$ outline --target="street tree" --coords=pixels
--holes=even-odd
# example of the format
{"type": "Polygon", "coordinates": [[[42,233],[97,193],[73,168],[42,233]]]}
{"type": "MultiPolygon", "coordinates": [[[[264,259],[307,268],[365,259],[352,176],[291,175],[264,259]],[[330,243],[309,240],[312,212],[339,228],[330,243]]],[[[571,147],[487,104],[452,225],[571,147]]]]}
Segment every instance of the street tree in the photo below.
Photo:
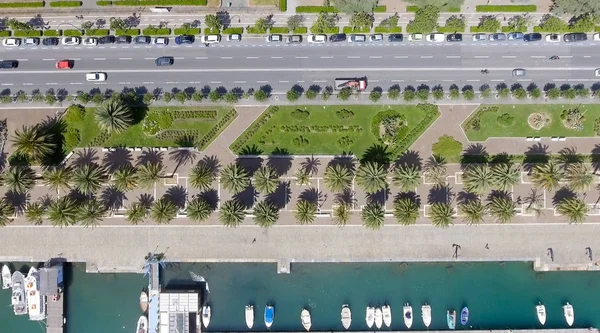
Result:
{"type": "Polygon", "coordinates": [[[543,163],[535,165],[532,172],[530,178],[535,187],[550,191],[557,189],[562,176],[562,172],[556,164],[550,162],[548,163],[543,163]]]}
{"type": "Polygon", "coordinates": [[[18,194],[24,194],[34,187],[35,183],[36,176],[34,171],[28,166],[11,166],[5,170],[2,176],[2,183],[6,187],[8,191],[18,194]]]}
{"type": "Polygon", "coordinates": [[[523,15],[517,15],[509,19],[509,26],[512,30],[517,31],[527,31],[530,24],[530,18],[523,15]]]}
{"type": "Polygon", "coordinates": [[[432,223],[435,227],[442,228],[446,228],[453,224],[454,218],[455,220],[454,214],[454,210],[450,204],[446,203],[435,203],[430,206],[429,215],[430,220],[431,219],[432,223]]]}
{"type": "Polygon", "coordinates": [[[45,157],[53,153],[56,146],[51,140],[52,139],[52,135],[48,133],[39,126],[38,125],[30,126],[23,125],[21,130],[16,129],[12,137],[13,148],[16,154],[19,154],[35,161],[39,161],[45,157]]]}
{"type": "Polygon", "coordinates": [[[558,213],[566,217],[569,223],[582,223],[590,209],[588,205],[581,199],[577,198],[565,198],[560,201],[557,205],[556,209],[558,213]]]}
{"type": "Polygon", "coordinates": [[[487,164],[476,164],[467,167],[463,174],[463,182],[467,191],[477,194],[481,195],[487,193],[492,186],[492,174],[490,169],[487,164]]]}
{"type": "Polygon", "coordinates": [[[138,223],[143,223],[148,214],[148,208],[140,203],[141,202],[135,202],[127,208],[125,213],[125,217],[130,224],[135,225],[140,224],[138,223]]]}
{"type": "Polygon", "coordinates": [[[186,210],[186,216],[193,221],[198,223],[204,221],[209,217],[213,210],[209,203],[204,199],[200,197],[197,197],[192,200],[188,202],[186,210]]]}
{"type": "Polygon", "coordinates": [[[97,124],[101,129],[110,133],[118,133],[123,131],[131,125],[132,121],[132,113],[130,108],[124,102],[121,98],[113,97],[104,102],[96,109],[95,116],[97,124]]]}
{"type": "Polygon", "coordinates": [[[424,167],[424,176],[427,183],[442,185],[446,183],[447,171],[447,163],[444,157],[434,154],[427,161],[424,167]]]}
{"type": "Polygon", "coordinates": [[[370,30],[373,24],[374,20],[374,16],[372,12],[354,12],[351,17],[349,23],[351,27],[355,30],[361,31],[366,30],[370,30]]]}
{"type": "Polygon", "coordinates": [[[279,217],[279,211],[276,206],[266,200],[255,205],[253,212],[254,217],[253,219],[256,224],[261,227],[267,229],[275,224],[279,217]]]}
{"type": "Polygon", "coordinates": [[[455,32],[464,32],[466,27],[466,21],[464,17],[465,16],[451,15],[446,21],[445,27],[446,31],[455,32]]]}
{"type": "Polygon", "coordinates": [[[477,199],[469,200],[465,202],[458,205],[458,210],[462,213],[462,217],[463,221],[470,225],[479,224],[482,222],[484,217],[487,213],[487,207],[482,204],[481,200],[477,199]]]}
{"type": "Polygon", "coordinates": [[[346,190],[350,189],[353,176],[349,168],[343,165],[339,164],[335,164],[333,165],[329,165],[326,169],[324,177],[325,186],[332,192],[336,193],[340,193],[346,190]]]}
{"type": "Polygon", "coordinates": [[[49,187],[52,191],[57,192],[61,190],[66,191],[69,189],[72,182],[72,178],[73,172],[70,167],[55,166],[53,167],[49,167],[45,169],[42,175],[45,185],[49,187]]]}
{"type": "Polygon", "coordinates": [[[26,205],[25,211],[25,217],[29,223],[36,225],[42,224],[46,213],[46,207],[39,202],[31,202],[26,205]]]}
{"type": "Polygon", "coordinates": [[[304,23],[305,19],[303,15],[296,14],[296,15],[289,16],[287,20],[287,25],[288,29],[292,32],[299,28],[304,27],[304,23]]]}
{"type": "Polygon", "coordinates": [[[480,19],[480,21],[478,27],[479,31],[484,32],[489,32],[493,33],[497,32],[500,28],[501,26],[501,22],[494,16],[485,16],[480,19]]]}
{"type": "Polygon", "coordinates": [[[140,186],[145,189],[151,189],[162,176],[163,170],[164,168],[162,163],[159,162],[155,163],[148,163],[138,166],[138,181],[140,186]]]}
{"type": "Polygon", "coordinates": [[[48,208],[47,217],[53,226],[64,227],[70,226],[75,224],[78,216],[78,208],[73,199],[68,196],[63,196],[51,202],[48,208]]]}
{"type": "Polygon", "coordinates": [[[273,168],[268,166],[265,166],[258,169],[253,175],[252,182],[257,191],[264,194],[270,194],[274,193],[277,189],[280,183],[279,178],[276,172],[273,168]]]}
{"type": "Polygon", "coordinates": [[[74,187],[82,194],[90,197],[100,189],[106,181],[107,177],[104,168],[95,163],[89,163],[74,169],[73,178],[74,187]]]}
{"type": "Polygon", "coordinates": [[[128,22],[120,18],[112,17],[109,20],[109,26],[111,30],[127,30],[129,27],[128,22]]]}
{"type": "Polygon", "coordinates": [[[413,165],[400,165],[393,169],[393,184],[398,187],[401,192],[406,192],[415,191],[417,187],[422,184],[421,171],[417,166],[413,165]]]}
{"type": "Polygon", "coordinates": [[[378,163],[369,161],[365,163],[361,163],[356,173],[356,181],[359,187],[363,189],[368,194],[376,193],[383,190],[387,187],[387,183],[386,179],[387,175],[387,171],[384,165],[378,163]]]}
{"type": "Polygon", "coordinates": [[[548,14],[543,17],[540,23],[540,27],[545,31],[552,32],[562,32],[567,30],[568,28],[568,24],[564,21],[558,17],[551,15],[548,14]]]}
{"type": "Polygon", "coordinates": [[[245,216],[244,211],[244,207],[238,200],[235,199],[226,201],[221,205],[219,213],[219,219],[222,224],[227,227],[236,227],[242,223],[245,216]]]}
{"type": "Polygon", "coordinates": [[[564,175],[569,188],[573,191],[578,192],[584,192],[590,189],[595,177],[590,171],[590,169],[587,164],[583,163],[568,163],[564,175]]]}
{"type": "Polygon", "coordinates": [[[94,227],[100,224],[106,214],[107,210],[104,205],[95,199],[94,199],[84,201],[78,208],[78,220],[82,226],[86,227],[94,227]]]}
{"type": "Polygon", "coordinates": [[[492,166],[491,171],[491,180],[494,188],[503,191],[508,191],[515,185],[520,181],[520,169],[519,165],[515,165],[508,163],[500,163],[492,166]]]}
{"type": "Polygon", "coordinates": [[[600,16],[600,2],[592,0],[588,1],[572,0],[554,0],[552,8],[552,13],[561,16],[570,15],[575,16],[579,16],[587,14],[593,15],[597,17],[600,16]]]}
{"type": "Polygon", "coordinates": [[[488,206],[488,210],[491,216],[499,223],[506,223],[511,221],[516,215],[516,203],[508,197],[498,196],[500,197],[493,197],[488,206]]]}
{"type": "Polygon", "coordinates": [[[210,28],[213,33],[218,33],[222,30],[223,26],[223,24],[218,16],[213,14],[209,14],[205,16],[205,25],[209,28],[210,28]]]}
{"type": "Polygon", "coordinates": [[[237,194],[241,192],[245,189],[250,185],[250,177],[248,173],[244,167],[238,164],[231,163],[222,170],[220,174],[221,179],[221,183],[224,189],[228,191],[232,192],[232,194],[237,194]]]}
{"type": "Polygon", "coordinates": [[[314,222],[317,211],[317,207],[316,203],[306,200],[299,200],[296,205],[296,211],[294,212],[294,216],[298,224],[303,225],[310,224],[314,222]]]}
{"type": "Polygon", "coordinates": [[[399,224],[406,225],[410,225],[415,224],[419,216],[419,208],[416,202],[411,198],[404,197],[406,198],[400,198],[394,201],[394,210],[393,214],[399,224]]]}
{"type": "Polygon", "coordinates": [[[310,29],[312,33],[319,34],[325,33],[329,33],[337,24],[339,20],[339,16],[334,13],[329,13],[321,12],[315,21],[310,29]]]}
{"type": "Polygon", "coordinates": [[[121,165],[112,175],[112,181],[117,190],[124,192],[132,190],[136,188],[138,184],[139,177],[137,172],[137,168],[130,165],[121,165]]]}
{"type": "Polygon", "coordinates": [[[253,28],[256,33],[266,33],[268,29],[269,29],[273,26],[274,22],[272,20],[270,16],[266,17],[262,17],[256,20],[256,21],[253,28]]]}
{"type": "Polygon", "coordinates": [[[207,165],[204,163],[198,163],[191,171],[189,175],[189,182],[192,187],[200,190],[204,190],[209,189],[216,177],[215,172],[207,165]]]}
{"type": "Polygon", "coordinates": [[[176,217],[177,213],[177,208],[174,203],[166,198],[162,198],[156,201],[155,201],[150,210],[150,215],[153,220],[158,224],[167,224],[176,217]]]}
{"type": "Polygon", "coordinates": [[[437,27],[437,23],[440,13],[440,9],[437,7],[427,5],[429,6],[422,7],[416,12],[413,20],[409,21],[406,29],[408,33],[429,33],[434,31],[437,27]]]}
{"type": "MultiPolygon", "coordinates": [[[[1,200],[0,198],[0,226],[5,226],[11,222],[13,221],[14,212],[14,208],[13,207],[6,199],[2,198],[1,200]]],[[[41,222],[39,223],[34,223],[37,224],[41,224],[41,222]]],[[[41,221],[41,216],[40,219],[41,221]]]]}
{"type": "Polygon", "coordinates": [[[398,27],[399,17],[398,13],[395,13],[395,14],[389,17],[382,20],[379,25],[381,27],[390,30],[392,30],[398,27]]]}
{"type": "Polygon", "coordinates": [[[574,18],[570,26],[571,31],[578,32],[591,32],[595,31],[596,24],[598,20],[597,15],[596,16],[590,13],[585,14],[574,18]]]}
{"type": "Polygon", "coordinates": [[[350,14],[358,12],[373,12],[374,8],[377,6],[378,0],[333,0],[332,2],[335,7],[341,12],[346,14],[350,14]]]}
{"type": "Polygon", "coordinates": [[[16,19],[9,19],[6,23],[7,26],[12,30],[21,30],[28,31],[33,30],[33,26],[29,23],[25,22],[22,22],[16,19]]]}
{"type": "Polygon", "coordinates": [[[342,202],[339,205],[333,208],[332,217],[333,221],[336,226],[345,226],[348,222],[350,219],[352,213],[350,205],[346,203],[342,202]]]}
{"type": "Polygon", "coordinates": [[[383,227],[385,216],[385,211],[382,205],[374,202],[371,202],[364,206],[361,212],[361,218],[363,222],[363,225],[369,229],[375,230],[379,230],[383,227]]]}

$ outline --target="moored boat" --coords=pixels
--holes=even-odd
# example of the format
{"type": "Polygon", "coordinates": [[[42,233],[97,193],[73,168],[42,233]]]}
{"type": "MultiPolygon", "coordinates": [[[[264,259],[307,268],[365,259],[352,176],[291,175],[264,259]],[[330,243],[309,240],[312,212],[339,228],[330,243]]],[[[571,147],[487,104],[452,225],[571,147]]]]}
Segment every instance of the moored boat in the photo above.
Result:
{"type": "Polygon", "coordinates": [[[206,328],[209,326],[211,318],[211,309],[210,305],[204,305],[202,308],[202,322],[205,328],[206,328]]]}
{"type": "Polygon", "coordinates": [[[383,316],[381,308],[377,307],[375,310],[374,321],[375,321],[375,325],[379,330],[382,326],[383,322],[383,316]]]}
{"type": "Polygon", "coordinates": [[[310,313],[307,309],[303,309],[301,313],[301,320],[303,327],[307,330],[305,331],[310,331],[311,325],[311,317],[310,313]]]}
{"type": "Polygon", "coordinates": [[[564,312],[564,316],[568,325],[568,326],[572,326],[574,321],[574,311],[572,306],[568,301],[563,307],[564,312]]]}
{"type": "Polygon", "coordinates": [[[449,311],[451,310],[447,310],[447,324],[449,329],[454,330],[456,325],[456,312],[455,310],[449,311]]]}
{"type": "Polygon", "coordinates": [[[430,305],[426,304],[424,304],[421,309],[422,311],[422,317],[424,325],[428,328],[430,326],[431,322],[431,309],[430,305]]]}
{"type": "Polygon", "coordinates": [[[341,314],[341,321],[343,326],[345,330],[349,329],[349,328],[351,324],[351,311],[348,305],[346,304],[345,303],[342,307],[341,314]]]}
{"type": "Polygon", "coordinates": [[[372,327],[374,323],[375,312],[375,308],[373,307],[368,306],[366,309],[366,323],[368,328],[372,328],[372,327]]]}
{"type": "Polygon", "coordinates": [[[148,331],[148,321],[146,316],[143,315],[139,317],[136,329],[136,333],[147,333],[148,331]]]}
{"type": "Polygon", "coordinates": [[[410,329],[413,323],[413,314],[412,305],[411,307],[409,303],[406,303],[403,308],[403,312],[404,322],[406,326],[406,327],[410,329]]]}
{"type": "Polygon", "coordinates": [[[7,265],[3,265],[1,273],[2,281],[2,289],[8,289],[12,287],[12,278],[9,266],[7,265]]]}
{"type": "Polygon", "coordinates": [[[541,325],[545,325],[546,319],[546,310],[544,305],[540,302],[536,307],[536,311],[538,319],[541,324],[541,325]]]}
{"type": "Polygon", "coordinates": [[[467,307],[463,307],[461,311],[461,325],[465,325],[468,323],[469,317],[469,311],[467,307]]]}
{"type": "Polygon", "coordinates": [[[392,318],[391,313],[391,307],[387,304],[382,307],[383,319],[383,321],[386,327],[390,327],[391,325],[392,318]]]}
{"type": "Polygon", "coordinates": [[[249,329],[252,329],[254,322],[254,309],[253,305],[247,305],[245,308],[245,318],[246,324],[249,329]]]}
{"type": "Polygon", "coordinates": [[[274,319],[274,307],[270,305],[267,305],[265,309],[264,316],[264,321],[267,328],[269,328],[272,326],[274,319]]]}
{"type": "Polygon", "coordinates": [[[36,321],[44,320],[45,316],[44,303],[41,295],[39,291],[39,275],[38,271],[35,267],[31,267],[29,271],[27,276],[24,280],[25,284],[25,293],[27,301],[27,306],[30,319],[36,321]]]}
{"type": "Polygon", "coordinates": [[[24,277],[22,273],[18,271],[15,271],[12,276],[12,289],[11,304],[13,308],[15,315],[23,315],[27,313],[27,305],[25,295],[24,281],[24,277]]]}
{"type": "Polygon", "coordinates": [[[148,300],[148,295],[145,290],[142,290],[140,296],[139,301],[141,310],[144,314],[147,310],[148,308],[148,304],[149,298],[148,300]]]}

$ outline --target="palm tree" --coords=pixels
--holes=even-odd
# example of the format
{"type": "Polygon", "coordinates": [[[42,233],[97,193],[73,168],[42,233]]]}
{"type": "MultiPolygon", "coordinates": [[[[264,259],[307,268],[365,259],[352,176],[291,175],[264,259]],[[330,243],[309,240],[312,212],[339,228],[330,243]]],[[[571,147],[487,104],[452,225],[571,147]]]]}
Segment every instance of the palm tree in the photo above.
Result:
{"type": "Polygon", "coordinates": [[[311,183],[310,175],[303,167],[296,172],[294,176],[296,177],[296,184],[300,186],[309,186],[311,183]]]}
{"type": "Polygon", "coordinates": [[[98,225],[102,220],[105,217],[107,209],[101,203],[94,199],[90,200],[86,200],[79,208],[78,219],[82,226],[87,227],[94,227],[98,225]]]}
{"type": "Polygon", "coordinates": [[[383,206],[377,203],[372,202],[364,206],[361,212],[361,218],[363,221],[363,225],[369,229],[378,230],[382,227],[384,223],[385,213],[383,206]]]}
{"type": "Polygon", "coordinates": [[[11,140],[15,148],[15,153],[26,156],[36,161],[40,160],[44,157],[50,155],[57,146],[51,142],[51,135],[46,133],[37,125],[33,126],[23,126],[21,130],[16,129],[11,140]]]}
{"type": "Polygon", "coordinates": [[[484,194],[488,192],[492,185],[492,175],[489,166],[486,164],[475,164],[477,165],[470,166],[466,169],[462,176],[465,187],[468,191],[477,194],[484,194]]]}
{"type": "Polygon", "coordinates": [[[419,208],[416,202],[410,198],[400,198],[394,201],[394,213],[393,213],[396,218],[398,223],[404,225],[410,225],[415,224],[419,216],[419,208]]]}
{"type": "Polygon", "coordinates": [[[162,163],[158,162],[159,163],[149,163],[138,166],[138,173],[137,171],[139,185],[143,188],[147,189],[151,189],[162,176],[163,170],[164,168],[162,163]]]}
{"type": "Polygon", "coordinates": [[[315,219],[315,215],[317,211],[317,205],[313,202],[306,200],[298,200],[296,206],[296,211],[293,213],[297,223],[303,225],[313,223],[315,219]]]}
{"type": "Polygon", "coordinates": [[[266,229],[274,225],[277,220],[278,220],[279,216],[279,210],[270,202],[265,200],[255,205],[253,214],[254,216],[254,222],[259,226],[266,229]]]}
{"type": "Polygon", "coordinates": [[[481,200],[478,199],[474,200],[469,200],[466,202],[458,205],[458,208],[463,215],[463,221],[470,225],[478,224],[482,222],[484,218],[487,213],[487,209],[485,205],[482,204],[481,200]]]}
{"type": "Polygon", "coordinates": [[[519,165],[515,165],[507,163],[501,163],[499,164],[495,164],[491,169],[491,180],[494,187],[499,190],[504,191],[509,191],[511,187],[519,183],[520,179],[520,169],[519,165]]]}
{"type": "Polygon", "coordinates": [[[333,209],[332,216],[334,224],[341,227],[341,226],[345,226],[348,222],[352,214],[350,205],[342,202],[337,206],[333,209]]]}
{"type": "Polygon", "coordinates": [[[567,182],[570,189],[575,192],[583,192],[588,191],[594,180],[594,175],[590,171],[589,167],[583,163],[572,163],[567,166],[565,174],[565,181],[567,182]]]}
{"type": "Polygon", "coordinates": [[[75,187],[79,192],[85,195],[91,196],[100,189],[106,180],[106,175],[104,169],[97,164],[93,163],[90,163],[77,168],[74,171],[74,179],[73,179],[75,187]]]}
{"type": "Polygon", "coordinates": [[[136,225],[140,223],[144,222],[145,219],[148,213],[148,208],[140,203],[141,202],[137,202],[132,204],[132,205],[128,207],[125,213],[125,216],[128,222],[133,225],[136,225]]]}
{"type": "Polygon", "coordinates": [[[329,165],[326,169],[324,177],[325,186],[331,191],[335,193],[340,193],[345,190],[350,189],[351,185],[352,177],[353,177],[348,167],[340,164],[336,164],[334,165],[329,165]]]}
{"type": "Polygon", "coordinates": [[[25,217],[27,220],[29,222],[36,225],[39,225],[43,223],[44,214],[46,213],[46,210],[44,206],[39,202],[35,202],[31,203],[28,203],[25,209],[25,217]]]}
{"type": "Polygon", "coordinates": [[[279,184],[279,178],[276,173],[274,169],[268,166],[264,167],[260,167],[254,174],[253,179],[253,184],[258,192],[266,194],[271,194],[276,191],[279,184]]]}
{"type": "Polygon", "coordinates": [[[202,191],[208,189],[216,178],[215,172],[205,163],[199,163],[192,169],[189,175],[189,182],[192,187],[198,189],[202,191]]]}
{"type": "Polygon", "coordinates": [[[127,164],[121,166],[113,173],[112,178],[113,183],[117,190],[122,192],[126,192],[134,189],[138,184],[139,177],[138,173],[137,168],[127,164]]]}
{"type": "Polygon", "coordinates": [[[13,221],[14,210],[10,203],[9,204],[7,200],[3,198],[1,199],[0,200],[0,226],[5,226],[9,223],[13,221]]]}
{"type": "Polygon", "coordinates": [[[488,206],[488,210],[491,216],[499,223],[506,223],[511,221],[516,214],[516,203],[509,198],[505,197],[493,197],[488,206]]]}
{"type": "Polygon", "coordinates": [[[581,223],[584,221],[587,214],[589,210],[589,206],[582,200],[578,198],[565,198],[558,203],[556,208],[558,213],[564,216],[568,219],[569,223],[581,223]]]}
{"type": "Polygon", "coordinates": [[[446,228],[453,224],[454,218],[454,213],[455,213],[453,208],[450,204],[446,203],[435,203],[430,206],[430,210],[429,215],[433,225],[440,228],[446,228]]]}
{"type": "Polygon", "coordinates": [[[69,167],[65,167],[59,166],[57,167],[49,167],[43,172],[42,177],[46,185],[50,187],[50,189],[57,193],[61,190],[66,191],[70,188],[72,182],[73,170],[69,167]]]}
{"type": "Polygon", "coordinates": [[[424,176],[427,183],[433,184],[437,184],[442,185],[446,183],[447,170],[446,161],[442,156],[434,155],[429,159],[425,165],[424,170],[424,176]]]}
{"type": "Polygon", "coordinates": [[[394,169],[393,179],[394,185],[398,187],[401,192],[406,192],[415,191],[417,187],[422,184],[421,171],[417,166],[405,165],[401,165],[394,169]]]}
{"type": "Polygon", "coordinates": [[[550,162],[548,163],[538,164],[534,166],[532,175],[531,176],[531,180],[535,187],[536,187],[551,191],[558,188],[560,179],[562,174],[556,164],[550,162]]]}
{"type": "Polygon", "coordinates": [[[386,188],[388,184],[386,180],[387,175],[387,171],[384,165],[374,162],[368,162],[361,164],[357,171],[356,176],[356,182],[365,192],[369,194],[378,192],[386,188]]]}
{"type": "Polygon", "coordinates": [[[198,197],[188,202],[186,213],[188,218],[195,222],[201,222],[205,220],[209,217],[213,210],[209,203],[202,198],[198,197]]]}
{"type": "Polygon", "coordinates": [[[107,100],[97,108],[95,114],[96,122],[103,131],[110,133],[117,133],[126,129],[131,125],[132,119],[131,109],[119,98],[114,97],[107,100]]]}
{"type": "Polygon", "coordinates": [[[245,217],[244,210],[244,206],[236,199],[226,201],[221,205],[219,215],[219,219],[224,226],[231,227],[236,227],[242,223],[245,217]]]}
{"type": "Polygon", "coordinates": [[[68,196],[63,196],[54,201],[49,205],[47,215],[48,219],[54,227],[55,226],[64,227],[75,224],[78,216],[78,208],[74,201],[68,196]]]}
{"type": "Polygon", "coordinates": [[[161,198],[155,202],[152,206],[150,210],[150,216],[156,223],[161,224],[166,224],[176,217],[177,213],[177,208],[174,203],[169,200],[165,198],[161,198]]]}
{"type": "Polygon", "coordinates": [[[25,193],[29,190],[34,187],[35,183],[35,173],[30,167],[26,166],[10,166],[4,173],[2,177],[3,182],[9,191],[21,194],[25,193]]]}
{"type": "Polygon", "coordinates": [[[250,185],[250,177],[249,175],[243,166],[233,163],[226,166],[221,172],[220,177],[221,177],[220,181],[222,184],[224,189],[235,194],[240,193],[250,185]]]}

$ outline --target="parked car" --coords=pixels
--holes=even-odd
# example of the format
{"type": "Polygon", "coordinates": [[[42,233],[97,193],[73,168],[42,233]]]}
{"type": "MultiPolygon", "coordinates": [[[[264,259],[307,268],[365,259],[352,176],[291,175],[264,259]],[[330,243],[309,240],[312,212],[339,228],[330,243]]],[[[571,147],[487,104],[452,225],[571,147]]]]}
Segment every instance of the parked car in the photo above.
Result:
{"type": "Polygon", "coordinates": [[[595,73],[594,71],[596,77],[600,77],[600,68],[595,69],[595,73]]]}
{"type": "Polygon", "coordinates": [[[40,39],[36,37],[30,37],[23,39],[23,45],[26,46],[38,46],[40,41],[40,39]]]}
{"type": "Polygon", "coordinates": [[[43,38],[42,44],[45,46],[55,46],[59,44],[59,38],[53,37],[43,38]]]}
{"type": "Polygon", "coordinates": [[[116,39],[114,36],[110,35],[109,36],[105,36],[98,38],[98,43],[101,44],[110,44],[115,43],[116,39]]]}
{"type": "Polygon", "coordinates": [[[58,61],[55,66],[58,69],[72,69],[73,65],[74,65],[74,61],[70,60],[60,60],[62,61],[58,61]]]}
{"type": "Polygon", "coordinates": [[[168,45],[169,43],[169,38],[167,37],[156,37],[155,39],[154,37],[153,44],[156,45],[168,45]]]}
{"type": "Polygon", "coordinates": [[[346,41],[347,37],[346,34],[340,33],[342,34],[335,34],[330,36],[329,39],[330,42],[339,42],[346,41]]]}
{"type": "Polygon", "coordinates": [[[473,36],[472,38],[473,42],[477,42],[486,41],[487,39],[487,35],[483,33],[478,33],[474,35],[473,36]]]}
{"type": "Polygon", "coordinates": [[[119,44],[130,44],[132,40],[131,36],[117,36],[115,40],[116,43],[119,44]]]}
{"type": "Polygon", "coordinates": [[[95,82],[99,82],[106,81],[107,77],[106,73],[100,72],[92,72],[94,73],[90,73],[86,74],[86,80],[88,81],[95,82]]]}
{"type": "Polygon", "coordinates": [[[175,43],[179,45],[182,44],[193,44],[195,39],[194,36],[190,35],[180,35],[182,36],[177,36],[175,39],[175,43]]]}
{"type": "Polygon", "coordinates": [[[539,33],[529,33],[524,36],[524,41],[527,42],[532,42],[541,41],[542,39],[542,35],[539,33]]]}
{"type": "Polygon", "coordinates": [[[600,33],[595,33],[593,36],[593,40],[596,41],[600,41],[600,33]]]}
{"type": "Polygon", "coordinates": [[[242,35],[240,34],[229,34],[227,40],[230,41],[237,41],[237,42],[241,41],[242,37],[242,35]]]}
{"type": "Polygon", "coordinates": [[[300,35],[290,35],[289,37],[288,35],[287,42],[289,44],[295,44],[302,43],[302,36],[300,35]]]}
{"type": "Polygon", "coordinates": [[[217,34],[212,34],[210,35],[205,35],[201,36],[201,42],[205,44],[219,43],[221,40],[221,36],[217,34]]]}
{"type": "Polygon", "coordinates": [[[463,39],[462,34],[458,33],[453,33],[455,34],[448,34],[446,40],[449,42],[462,42],[463,39]]]}
{"type": "Polygon", "coordinates": [[[408,36],[408,41],[422,41],[424,39],[423,34],[419,33],[415,33],[408,36]]]}
{"type": "Polygon", "coordinates": [[[355,43],[361,43],[366,42],[366,35],[358,34],[352,34],[348,40],[348,42],[355,43]]]}
{"type": "Polygon", "coordinates": [[[524,39],[524,34],[521,32],[512,32],[508,34],[507,37],[508,40],[520,40],[524,39]]]}
{"type": "Polygon", "coordinates": [[[494,33],[489,35],[489,40],[492,41],[502,41],[506,40],[506,35],[503,33],[494,33]]]}
{"type": "Polygon", "coordinates": [[[560,35],[558,34],[548,34],[550,35],[546,35],[545,40],[547,42],[560,42],[561,40],[560,35]]]}
{"type": "Polygon", "coordinates": [[[64,37],[62,40],[62,45],[69,46],[79,45],[81,43],[81,39],[78,37],[73,36],[71,37],[64,37]]]}
{"type": "Polygon", "coordinates": [[[84,38],[82,44],[88,46],[95,46],[99,43],[98,42],[97,38],[93,37],[86,37],[88,38],[84,38]]]}
{"type": "Polygon", "coordinates": [[[174,61],[174,59],[173,57],[163,56],[165,57],[160,57],[155,60],[156,67],[157,66],[169,66],[173,65],[174,61]]]}
{"type": "Polygon", "coordinates": [[[16,60],[4,60],[0,61],[0,69],[10,69],[17,68],[18,66],[18,61],[16,60]]]}
{"type": "Polygon", "coordinates": [[[137,36],[134,41],[136,45],[137,44],[147,45],[151,43],[151,38],[148,36],[137,36]]]}
{"type": "Polygon", "coordinates": [[[273,34],[266,37],[266,42],[281,42],[283,40],[283,36],[279,34],[273,34]]]}
{"type": "Polygon", "coordinates": [[[21,39],[19,38],[7,38],[2,41],[3,46],[12,47],[17,47],[21,45],[21,39]]]}
{"type": "Polygon", "coordinates": [[[568,34],[565,34],[563,38],[564,41],[567,42],[573,42],[586,41],[587,39],[587,35],[584,33],[572,33],[568,34]]]}
{"type": "Polygon", "coordinates": [[[403,34],[391,34],[389,35],[388,36],[388,41],[391,42],[402,42],[403,40],[403,34]]]}
{"type": "Polygon", "coordinates": [[[379,42],[383,41],[383,35],[381,34],[373,34],[370,36],[370,40],[373,42],[379,42]]]}
{"type": "Polygon", "coordinates": [[[527,71],[524,69],[514,69],[512,73],[513,76],[516,77],[521,77],[526,76],[527,71]]]}
{"type": "Polygon", "coordinates": [[[308,36],[308,42],[311,43],[326,43],[327,41],[327,36],[323,34],[314,34],[308,36]]]}
{"type": "Polygon", "coordinates": [[[426,35],[426,41],[431,42],[444,42],[445,40],[445,35],[441,33],[433,33],[426,35]]]}

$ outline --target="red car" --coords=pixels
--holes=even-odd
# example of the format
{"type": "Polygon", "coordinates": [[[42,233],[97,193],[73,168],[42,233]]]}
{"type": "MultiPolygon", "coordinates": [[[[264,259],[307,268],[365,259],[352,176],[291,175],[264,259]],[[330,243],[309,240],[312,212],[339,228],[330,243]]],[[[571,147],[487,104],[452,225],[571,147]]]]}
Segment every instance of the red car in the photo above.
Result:
{"type": "Polygon", "coordinates": [[[56,63],[56,68],[59,69],[71,69],[73,66],[73,61],[67,60],[61,60],[56,63]]]}

